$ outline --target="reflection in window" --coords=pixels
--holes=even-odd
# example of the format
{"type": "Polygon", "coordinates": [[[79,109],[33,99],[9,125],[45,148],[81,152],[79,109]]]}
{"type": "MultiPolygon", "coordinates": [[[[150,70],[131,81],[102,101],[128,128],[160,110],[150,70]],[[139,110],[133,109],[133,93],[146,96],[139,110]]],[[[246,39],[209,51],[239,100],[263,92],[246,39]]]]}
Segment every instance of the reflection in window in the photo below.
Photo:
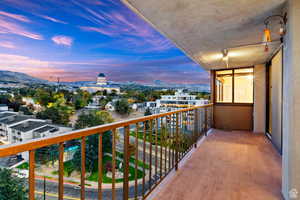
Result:
{"type": "Polygon", "coordinates": [[[237,103],[253,103],[253,68],[248,68],[246,69],[238,69],[234,70],[234,102],[237,103]]]}
{"type": "Polygon", "coordinates": [[[216,101],[222,103],[231,103],[232,101],[232,79],[233,73],[232,75],[232,70],[224,70],[222,71],[217,71],[216,74],[216,101]]]}
{"type": "Polygon", "coordinates": [[[216,77],[215,82],[216,86],[215,90],[216,94],[216,102],[219,103],[253,103],[253,68],[245,68],[241,69],[236,69],[216,71],[216,77]]]}

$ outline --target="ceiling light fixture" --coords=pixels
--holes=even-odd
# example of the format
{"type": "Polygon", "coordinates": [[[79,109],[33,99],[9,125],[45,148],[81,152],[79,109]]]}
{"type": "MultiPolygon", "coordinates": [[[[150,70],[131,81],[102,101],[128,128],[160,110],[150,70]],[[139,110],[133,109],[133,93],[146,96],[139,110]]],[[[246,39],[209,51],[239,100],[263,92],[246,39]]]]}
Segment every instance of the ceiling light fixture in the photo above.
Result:
{"type": "Polygon", "coordinates": [[[264,21],[265,26],[263,38],[263,43],[265,43],[265,50],[267,53],[269,49],[268,44],[268,43],[272,42],[271,35],[271,29],[270,31],[269,26],[272,20],[279,20],[280,28],[278,32],[279,36],[280,34],[280,39],[282,43],[283,41],[283,36],[284,36],[286,32],[287,14],[286,12],[284,15],[272,15],[266,18],[264,21]]]}

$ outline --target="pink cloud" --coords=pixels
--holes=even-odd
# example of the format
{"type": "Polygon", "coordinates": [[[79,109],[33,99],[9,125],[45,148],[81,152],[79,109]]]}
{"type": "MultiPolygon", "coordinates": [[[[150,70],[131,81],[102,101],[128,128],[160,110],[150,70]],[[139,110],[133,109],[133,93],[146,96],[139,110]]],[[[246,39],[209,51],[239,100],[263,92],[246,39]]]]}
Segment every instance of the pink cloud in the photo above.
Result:
{"type": "Polygon", "coordinates": [[[14,71],[19,72],[26,73],[35,77],[50,80],[52,76],[57,76],[61,74],[65,73],[65,70],[61,68],[55,66],[53,63],[46,61],[36,59],[25,56],[16,55],[12,54],[0,54],[0,69],[3,70],[14,71]]]}
{"type": "Polygon", "coordinates": [[[30,22],[30,20],[26,17],[22,15],[14,14],[2,11],[0,11],[0,15],[4,16],[17,20],[24,22],[30,22]]]}
{"type": "Polygon", "coordinates": [[[110,11],[98,9],[97,11],[93,10],[78,2],[75,4],[79,6],[84,10],[88,12],[80,15],[95,25],[91,26],[79,26],[80,30],[87,31],[96,32],[108,36],[113,36],[115,39],[115,41],[120,41],[121,44],[125,41],[137,48],[137,50],[141,50],[144,52],[159,51],[163,51],[168,50],[174,48],[174,45],[167,39],[162,36],[158,33],[150,26],[138,18],[132,13],[125,9],[123,12],[118,12],[114,10],[110,11]]]}
{"type": "Polygon", "coordinates": [[[111,36],[115,36],[119,34],[113,31],[110,31],[104,28],[96,27],[90,27],[84,26],[80,26],[80,29],[86,31],[92,31],[100,33],[104,35],[111,36]]]}
{"type": "Polygon", "coordinates": [[[12,49],[16,49],[16,47],[13,43],[5,41],[1,42],[0,43],[0,47],[2,47],[12,49]]]}
{"type": "Polygon", "coordinates": [[[8,21],[0,17],[0,33],[5,34],[14,34],[22,36],[33,39],[38,40],[43,40],[43,37],[41,35],[34,33],[31,32],[26,30],[26,29],[19,25],[8,21]]]}
{"type": "Polygon", "coordinates": [[[52,41],[58,45],[68,46],[72,46],[73,42],[73,39],[70,37],[61,35],[57,35],[57,36],[52,37],[52,41]]]}
{"type": "Polygon", "coordinates": [[[56,23],[67,24],[67,22],[62,21],[49,16],[44,15],[40,15],[40,17],[41,17],[48,20],[56,23]]]}

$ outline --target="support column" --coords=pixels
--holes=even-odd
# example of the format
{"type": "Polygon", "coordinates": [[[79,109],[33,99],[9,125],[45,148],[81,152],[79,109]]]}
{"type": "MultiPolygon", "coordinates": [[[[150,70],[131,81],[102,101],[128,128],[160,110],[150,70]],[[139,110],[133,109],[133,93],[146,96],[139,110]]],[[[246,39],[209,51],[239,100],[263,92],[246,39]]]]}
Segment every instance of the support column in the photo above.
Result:
{"type": "Polygon", "coordinates": [[[300,0],[288,0],[287,3],[288,20],[287,29],[287,33],[284,40],[284,56],[283,79],[283,137],[282,176],[282,191],[285,199],[287,200],[300,199],[300,120],[300,49],[300,0]]]}

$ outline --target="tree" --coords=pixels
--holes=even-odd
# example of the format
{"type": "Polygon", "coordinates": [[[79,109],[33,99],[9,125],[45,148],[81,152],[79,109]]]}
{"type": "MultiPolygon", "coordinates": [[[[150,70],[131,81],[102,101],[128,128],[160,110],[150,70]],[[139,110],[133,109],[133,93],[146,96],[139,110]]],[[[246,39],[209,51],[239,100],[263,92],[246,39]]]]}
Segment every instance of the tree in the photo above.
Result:
{"type": "Polygon", "coordinates": [[[148,99],[146,99],[146,95],[143,93],[138,93],[137,98],[138,102],[144,102],[148,99]]]}
{"type": "Polygon", "coordinates": [[[37,118],[44,119],[50,119],[55,123],[59,124],[68,125],[70,116],[74,113],[74,108],[66,104],[66,101],[63,94],[62,93],[54,95],[53,99],[54,101],[49,103],[44,111],[40,112],[37,114],[37,118]]]}
{"type": "Polygon", "coordinates": [[[42,119],[51,119],[53,123],[59,124],[68,125],[70,116],[73,112],[73,108],[68,106],[60,106],[59,108],[55,107],[46,108],[45,110],[38,113],[37,114],[37,118],[42,119]]]}
{"type": "MultiPolygon", "coordinates": [[[[113,122],[113,119],[109,113],[105,111],[89,111],[91,112],[81,114],[78,118],[77,123],[76,121],[75,127],[76,129],[80,129],[95,126],[113,122]]],[[[98,150],[98,143],[99,135],[97,134],[93,134],[95,135],[88,136],[86,140],[86,167],[89,172],[92,172],[93,170],[97,170],[98,150]]],[[[111,138],[112,136],[111,131],[108,131],[103,133],[102,140],[103,140],[102,145],[102,151],[105,152],[110,152],[111,150],[112,145],[111,138]]],[[[79,171],[81,170],[81,148],[75,152],[72,162],[75,169],[79,171]]]]}
{"type": "Polygon", "coordinates": [[[55,161],[58,160],[59,152],[58,146],[57,144],[49,146],[40,148],[36,150],[35,154],[37,163],[44,164],[46,164],[51,161],[52,165],[54,165],[55,161]]]}
{"type": "Polygon", "coordinates": [[[111,100],[108,98],[102,97],[98,100],[100,101],[98,102],[101,108],[101,109],[105,109],[106,104],[111,100]]]}
{"type": "Polygon", "coordinates": [[[23,112],[25,115],[33,115],[33,110],[30,110],[30,108],[26,106],[21,106],[19,109],[19,111],[23,112]]]}
{"type": "Polygon", "coordinates": [[[26,180],[18,177],[13,174],[12,170],[4,168],[0,168],[0,199],[21,200],[27,200],[28,198],[28,194],[27,196],[28,191],[26,186],[27,184],[26,180]]]}
{"type": "Polygon", "coordinates": [[[48,106],[48,104],[54,101],[52,95],[51,91],[47,91],[43,89],[39,88],[36,93],[34,97],[34,98],[37,102],[38,103],[43,106],[48,106]]]}
{"type": "Polygon", "coordinates": [[[147,107],[145,111],[144,116],[152,115],[152,113],[149,107],[147,107]]]}
{"type": "Polygon", "coordinates": [[[122,99],[115,102],[115,109],[117,113],[122,114],[122,115],[127,114],[127,115],[130,114],[131,110],[130,106],[127,100],[126,99],[122,99]]]}
{"type": "MultiPolygon", "coordinates": [[[[144,116],[148,116],[153,114],[152,113],[149,107],[147,107],[145,111],[144,116]]],[[[150,128],[149,121],[146,121],[145,128],[146,126],[146,130],[150,130],[148,129],[150,128]]]]}
{"type": "Polygon", "coordinates": [[[76,96],[75,94],[73,99],[74,105],[76,110],[83,108],[88,105],[91,101],[92,97],[90,93],[86,91],[78,90],[76,96]]]}

